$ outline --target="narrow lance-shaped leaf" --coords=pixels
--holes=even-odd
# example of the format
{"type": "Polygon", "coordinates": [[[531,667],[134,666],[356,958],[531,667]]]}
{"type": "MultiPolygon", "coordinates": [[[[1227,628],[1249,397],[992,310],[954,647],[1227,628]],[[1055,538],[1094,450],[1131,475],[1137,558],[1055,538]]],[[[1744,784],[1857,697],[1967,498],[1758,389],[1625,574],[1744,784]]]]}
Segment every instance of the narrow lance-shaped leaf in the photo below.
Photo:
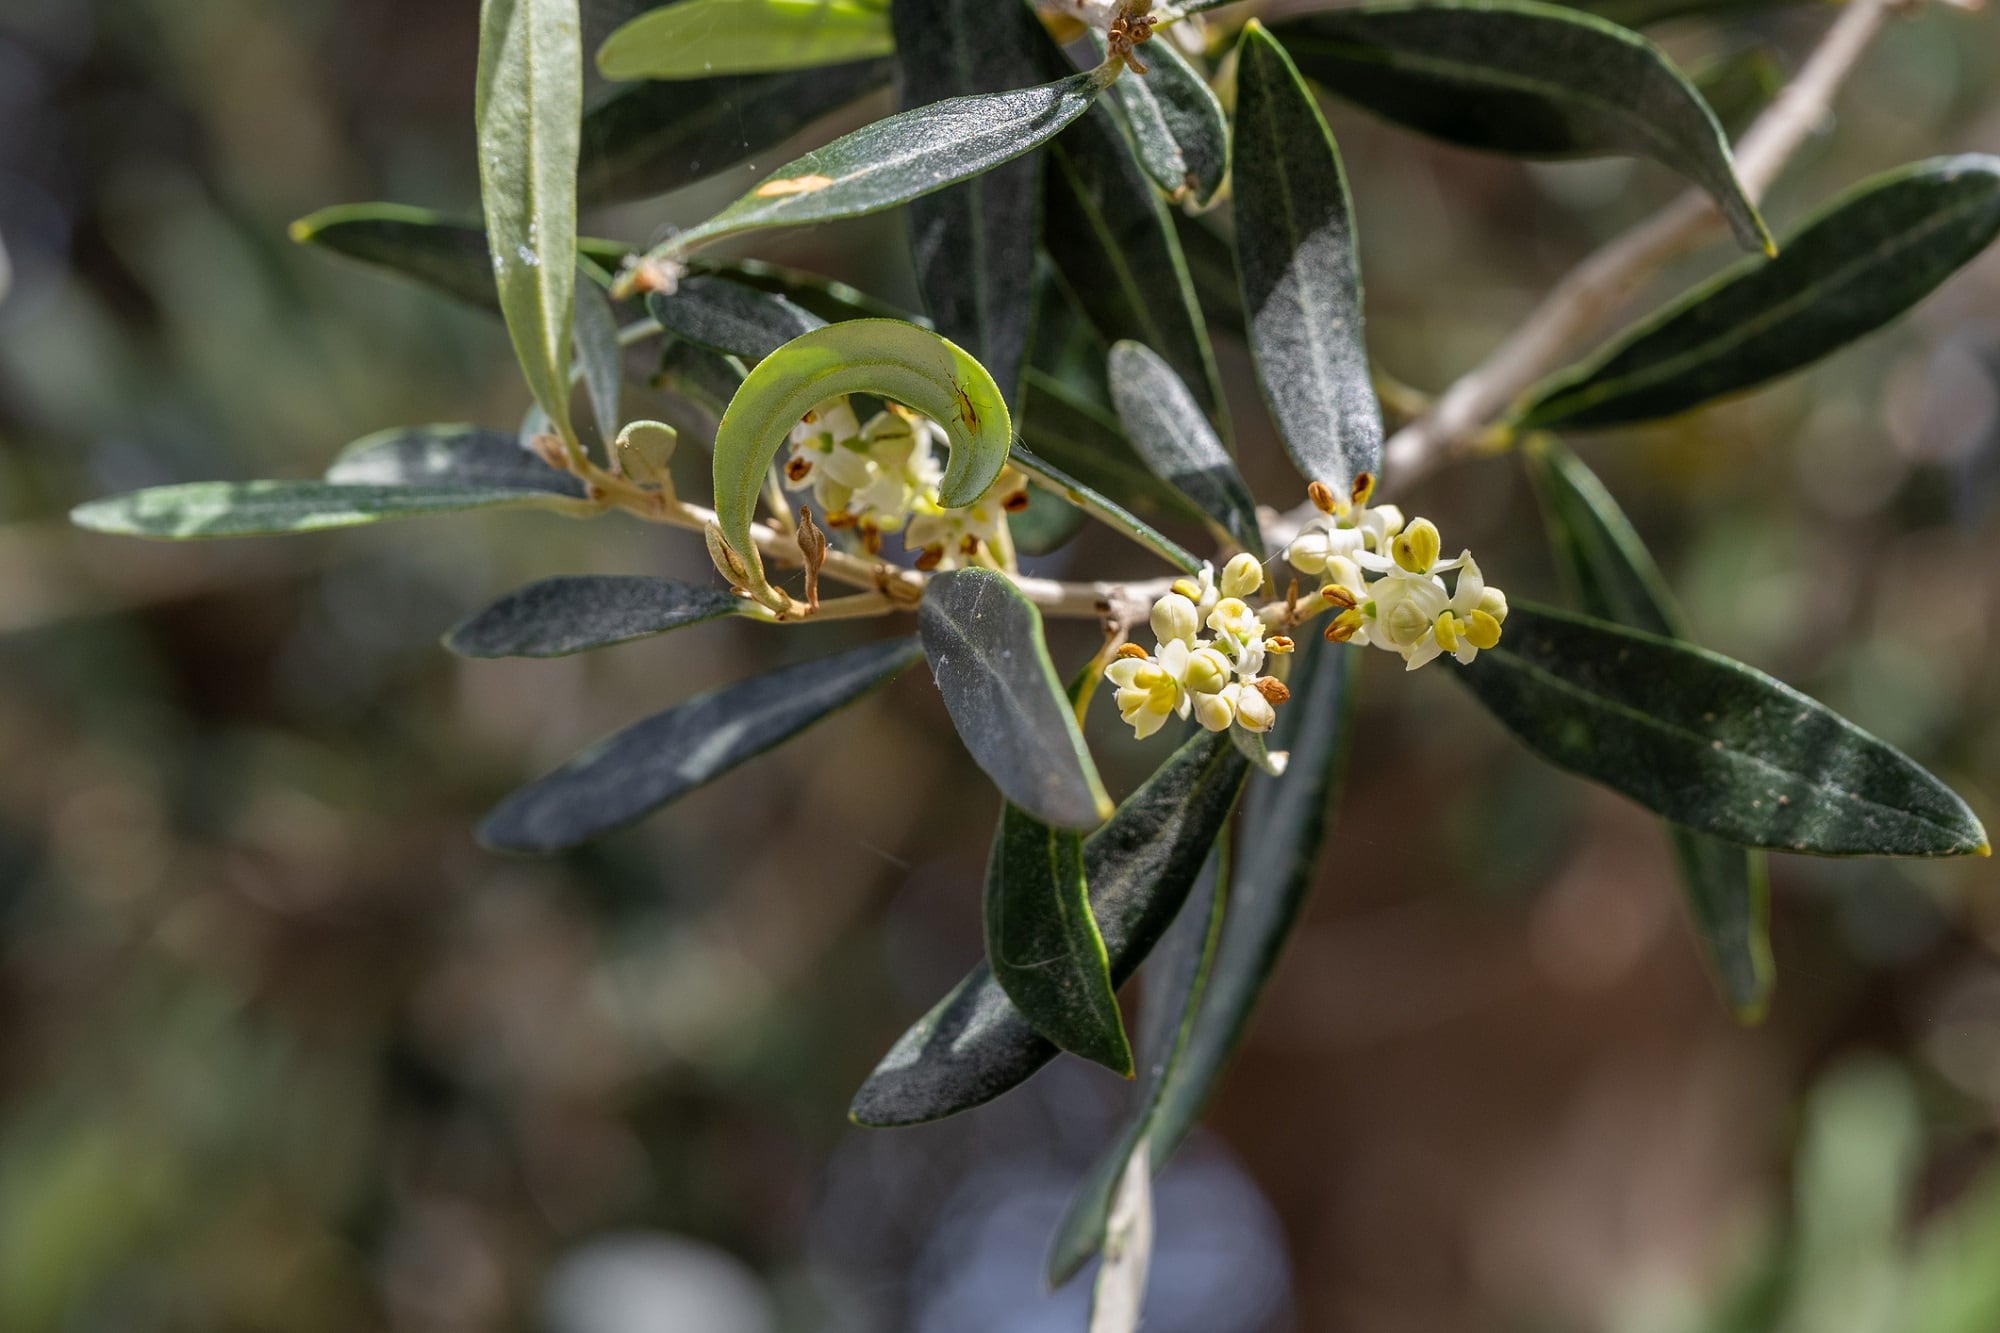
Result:
{"type": "MultiPolygon", "coordinates": [[[[1541,505],[1558,566],[1584,612],[1626,626],[1673,638],[1687,638],[1680,616],[1644,544],[1608,491],[1583,462],[1550,436],[1533,437],[1523,454],[1541,505]]],[[[1766,1009],[1774,979],[1768,932],[1768,886],[1763,854],[1669,823],[1666,828],[1690,911],[1723,994],[1741,1021],[1756,1021],[1766,1009]]]]}
{"type": "Polygon", "coordinates": [[[544,491],[435,486],[376,486],[306,481],[201,482],[152,488],[85,503],[71,510],[72,521],[89,530],[157,539],[223,538],[295,533],[364,525],[384,520],[476,509],[534,507],[573,513],[595,512],[595,505],[544,491]]]}
{"type": "Polygon", "coordinates": [[[1557,376],[1535,392],[1515,423],[1521,427],[1610,425],[1667,417],[1797,370],[1883,325],[1906,311],[1989,245],[2000,230],[2000,157],[1968,155],[1928,160],[1870,180],[1817,215],[1772,261],[1750,261],[1697,288],[1627,334],[1591,361],[1557,376]]]}
{"type": "Polygon", "coordinates": [[[579,275],[575,291],[574,342],[578,367],[599,433],[607,448],[620,430],[620,400],[624,354],[614,310],[603,289],[587,276],[579,275]]]}
{"type": "Polygon", "coordinates": [[[569,365],[574,290],[575,192],[582,90],[582,62],[577,0],[483,0],[475,103],[482,201],[501,311],[531,393],[573,451],[578,449],[569,413],[569,365]]]}
{"type": "Polygon", "coordinates": [[[1689,78],[1727,133],[1733,136],[1748,127],[1779,93],[1785,82],[1785,68],[1771,46],[1752,45],[1719,56],[1690,71],[1689,78]]]}
{"type": "MultiPolygon", "coordinates": [[[[388,202],[329,207],[292,223],[288,232],[293,242],[311,245],[424,284],[448,296],[499,313],[494,265],[482,223],[388,202]]],[[[579,264],[597,281],[607,282],[631,248],[614,241],[580,238],[577,243],[579,264]]]]}
{"type": "MultiPolygon", "coordinates": [[[[1167,1069],[1143,1135],[1156,1173],[1193,1128],[1244,1034],[1283,949],[1304,908],[1344,773],[1359,653],[1311,636],[1297,658],[1292,699],[1280,714],[1279,733],[1294,757],[1284,778],[1254,777],[1236,846],[1240,854],[1230,876],[1230,901],[1199,1003],[1177,1057],[1167,1069]]],[[[1091,1255],[1103,1233],[1102,1216],[1087,1193],[1065,1223],[1051,1259],[1051,1279],[1063,1281],[1091,1255]]]]}
{"type": "Polygon", "coordinates": [[[1743,845],[1819,854],[1937,856],[1987,852],[1986,834],[1963,801],[1910,758],[1797,691],[1743,664],[1686,644],[1543,608],[1515,605],[1499,645],[1455,673],[1488,709],[1543,758],[1622,793],[1673,822],[1743,845]]]}
{"type": "Polygon", "coordinates": [[[689,266],[697,274],[711,274],[754,289],[780,296],[828,323],[861,318],[892,318],[928,327],[927,318],[874,297],[846,283],[815,273],[766,261],[745,258],[733,260],[699,259],[689,266]]]}
{"type": "Polygon", "coordinates": [[[564,576],[542,580],[515,590],[457,624],[445,637],[446,647],[461,656],[481,658],[562,656],[645,637],[734,614],[742,609],[743,601],[725,592],[662,578],[639,576],[564,576]]]}
{"type": "Polygon", "coordinates": [[[989,857],[984,898],[986,947],[989,966],[1000,986],[1037,1031],[1058,1045],[1128,1076],[1132,1071],[1132,1057],[1112,984],[1105,948],[1088,901],[1079,833],[1052,827],[1006,801],[989,857]]]}
{"type": "Polygon", "coordinates": [[[1015,446],[1011,456],[1014,466],[1042,487],[1059,494],[1068,502],[1187,573],[1199,573],[1200,559],[1113,501],[1022,446],[1015,446]]]}
{"type": "Polygon", "coordinates": [[[828,322],[801,308],[783,296],[757,290],[717,277],[691,277],[683,279],[672,293],[654,292],[647,296],[647,311],[665,330],[709,350],[738,357],[753,365],[799,335],[824,326],[828,322]]]}
{"type": "Polygon", "coordinates": [[[508,797],[486,818],[479,831],[481,843],[500,850],[550,852],[583,843],[641,817],[764,752],[883,685],[916,662],[922,653],[915,639],[905,637],[790,666],[706,693],[617,733],[540,780],[508,797]]]}
{"type": "MultiPolygon", "coordinates": [[[[1104,940],[1114,985],[1122,984],[1148,955],[1178,913],[1229,816],[1247,767],[1222,736],[1201,731],[1171,756],[1084,844],[1085,873],[1092,909],[1104,940]]],[[[914,1124],[945,1117],[992,1100],[1028,1079],[1057,1053],[1018,1012],[982,962],[895,1044],[856,1094],[849,1115],[859,1124],[882,1127],[914,1124]]]]}
{"type": "Polygon", "coordinates": [[[623,85],[591,108],[582,121],[578,195],[587,204],[614,203],[660,194],[711,177],[772,147],[890,82],[891,61],[877,58],[810,70],[623,85]]]}
{"type": "Polygon", "coordinates": [[[1363,310],[1350,203],[1336,145],[1310,93],[1282,47],[1254,20],[1239,40],[1234,192],[1236,248],[1248,337],[1259,380],[1287,449],[1302,474],[1346,495],[1359,475],[1380,472],[1382,425],[1363,340],[1363,310]]]}
{"type": "Polygon", "coordinates": [[[1049,147],[1045,245],[1072,293],[1106,342],[1129,338],[1153,348],[1180,374],[1217,428],[1227,432],[1226,410],[1208,336],[1169,210],[1137,163],[1113,106],[1100,104],[1049,147]]]}
{"type": "Polygon", "coordinates": [[[890,54],[894,44],[884,5],[863,0],[677,0],[637,16],[610,34],[596,54],[597,68],[609,80],[669,80],[811,68],[890,54]]]}
{"type": "Polygon", "coordinates": [[[1716,199],[1742,246],[1770,252],[1770,237],[1735,173],[1725,135],[1701,97],[1659,49],[1638,34],[1578,11],[1529,0],[1423,0],[1316,13],[1273,26],[1306,74],[1340,95],[1399,124],[1464,147],[1534,157],[1571,157],[1629,153],[1661,162],[1697,183],[1716,199]]]}
{"type": "Polygon", "coordinates": [[[981,568],[940,573],[928,582],[919,609],[920,636],[944,702],[963,743],[1006,798],[1046,824],[1072,829],[1097,827],[1112,813],[1113,805],[1104,790],[1047,651],[1039,614],[1004,574],[981,568]]]}
{"type": "Polygon", "coordinates": [[[1023,508],[1007,515],[1010,537],[1019,553],[1032,556],[1044,555],[1062,547],[1075,538],[1088,523],[1090,515],[1054,491],[1041,486],[1030,486],[1023,508]]]}
{"type": "Polygon", "coordinates": [[[1230,455],[1207,422],[1185,384],[1156,352],[1140,344],[1123,340],[1112,347],[1109,359],[1109,382],[1119,418],[1139,455],[1157,475],[1190,498],[1226,538],[1261,558],[1264,548],[1254,502],[1230,455]]]}
{"type": "Polygon", "coordinates": [[[537,490],[578,499],[587,498],[583,483],[573,475],[550,467],[509,433],[462,423],[386,429],[352,442],[337,455],[324,473],[326,482],[371,486],[453,486],[470,489],[537,490]]]}
{"type": "MultiPolygon", "coordinates": [[[[1147,67],[1144,75],[1128,74],[1113,84],[1113,92],[1125,114],[1138,161],[1171,200],[1207,205],[1228,171],[1228,123],[1220,102],[1202,74],[1167,39],[1147,44],[1140,53],[1147,67]]],[[[1093,32],[1100,54],[1105,51],[1103,35],[1093,32]]]]}
{"type": "Polygon", "coordinates": [[[1207,985],[1223,923],[1227,891],[1227,838],[1219,840],[1200,881],[1143,970],[1139,1052],[1144,1081],[1138,1106],[1116,1141],[1090,1170],[1058,1227],[1047,1261],[1050,1286],[1060,1285],[1074,1274],[1103,1243],[1120,1184],[1142,1153],[1141,1167],[1149,1178],[1154,1167],[1148,1137],[1156,1127],[1169,1078],[1185,1052],[1207,985]]]}
{"type": "Polygon", "coordinates": [[[750,370],[719,422],[714,445],[714,492],[720,533],[747,567],[749,593],[774,610],[787,610],[789,601],[769,583],[749,529],[769,467],[794,426],[824,400],[850,393],[869,393],[901,403],[934,420],[947,434],[949,453],[938,502],[952,508],[968,506],[985,493],[1007,463],[1012,424],[1000,390],[978,362],[949,341],[917,326],[890,320],[853,320],[812,330],[785,344],[750,370]]]}
{"type": "MultiPolygon", "coordinates": [[[[1042,160],[1032,151],[949,188],[913,199],[907,215],[912,255],[925,304],[938,330],[979,357],[1015,406],[1033,309],[1035,253],[1040,232],[1042,160]]],[[[1062,77],[1072,68],[1028,5],[1009,0],[996,6],[989,0],[895,0],[890,9],[897,49],[899,104],[907,110],[965,95],[1000,93],[1062,77]]]]}
{"type": "Polygon", "coordinates": [[[1205,516],[1190,500],[1151,472],[1140,460],[1113,412],[1032,367],[1025,376],[1018,454],[1025,448],[1097,494],[1120,496],[1119,506],[1152,521],[1181,520],[1200,523],[1205,516]]]}
{"type": "Polygon", "coordinates": [[[714,216],[656,249],[655,255],[684,254],[723,237],[754,229],[822,222],[879,212],[977,175],[1039,146],[1083,114],[1102,90],[1109,73],[1085,72],[1043,85],[996,94],[961,97],[894,115],[852,132],[777,169],[772,176],[714,216]]]}
{"type": "Polygon", "coordinates": [[[1624,27],[1635,29],[1695,15],[1704,15],[1720,20],[1750,17],[1758,12],[1784,5],[1788,0],[1569,0],[1569,7],[1577,8],[1624,27]]]}

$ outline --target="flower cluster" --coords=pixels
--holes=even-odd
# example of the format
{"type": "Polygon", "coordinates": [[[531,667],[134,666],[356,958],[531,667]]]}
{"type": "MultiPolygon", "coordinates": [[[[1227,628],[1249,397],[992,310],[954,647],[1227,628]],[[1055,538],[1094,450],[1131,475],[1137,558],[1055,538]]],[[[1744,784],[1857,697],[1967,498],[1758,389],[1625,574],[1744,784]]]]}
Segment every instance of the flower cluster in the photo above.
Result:
{"type": "Polygon", "coordinates": [[[879,552],[883,533],[902,531],[905,548],[919,552],[917,567],[927,570],[969,563],[1005,563],[996,553],[1009,549],[1005,537],[1005,515],[1026,504],[1026,479],[1009,467],[981,500],[964,509],[948,509],[938,504],[938,487],[944,472],[935,450],[947,438],[936,422],[891,404],[862,424],[845,396],[822,404],[794,428],[783,473],[788,490],[810,489],[830,528],[853,528],[869,553],[879,552]]]}
{"type": "Polygon", "coordinates": [[[1322,517],[1311,521],[1285,551],[1286,558],[1299,571],[1324,577],[1320,598],[1338,611],[1325,634],[1330,640],[1375,645],[1401,655],[1412,671],[1447,652],[1466,664],[1499,641],[1508,606],[1502,590],[1487,584],[1469,550],[1450,560],[1441,559],[1441,540],[1435,525],[1421,517],[1407,524],[1395,505],[1368,506],[1373,480],[1364,475],[1345,499],[1316,482],[1309,492],[1322,517]],[[1446,574],[1456,574],[1448,588],[1446,574]]]}
{"type": "Polygon", "coordinates": [[[1203,727],[1219,733],[1234,724],[1252,732],[1268,732],[1275,720],[1275,709],[1290,693],[1277,678],[1262,674],[1267,655],[1291,652],[1293,641],[1283,636],[1267,636],[1264,623],[1246,600],[1263,588],[1264,571],[1256,558],[1244,552],[1227,562],[1218,585],[1212,567],[1204,564],[1199,579],[1180,578],[1151,608],[1150,623],[1157,640],[1153,653],[1126,643],[1104,673],[1116,688],[1115,700],[1122,718],[1141,739],[1159,730],[1169,716],[1194,717],[1203,727]]]}

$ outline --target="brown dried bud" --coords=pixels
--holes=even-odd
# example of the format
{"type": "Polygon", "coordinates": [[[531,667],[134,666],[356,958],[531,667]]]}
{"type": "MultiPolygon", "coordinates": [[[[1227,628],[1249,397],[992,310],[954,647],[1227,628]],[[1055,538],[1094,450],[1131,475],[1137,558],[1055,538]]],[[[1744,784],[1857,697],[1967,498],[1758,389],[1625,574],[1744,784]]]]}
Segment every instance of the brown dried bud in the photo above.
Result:
{"type": "Polygon", "coordinates": [[[804,560],[806,604],[809,613],[819,608],[819,575],[828,551],[828,540],[814,521],[809,507],[801,505],[795,538],[804,560]]]}

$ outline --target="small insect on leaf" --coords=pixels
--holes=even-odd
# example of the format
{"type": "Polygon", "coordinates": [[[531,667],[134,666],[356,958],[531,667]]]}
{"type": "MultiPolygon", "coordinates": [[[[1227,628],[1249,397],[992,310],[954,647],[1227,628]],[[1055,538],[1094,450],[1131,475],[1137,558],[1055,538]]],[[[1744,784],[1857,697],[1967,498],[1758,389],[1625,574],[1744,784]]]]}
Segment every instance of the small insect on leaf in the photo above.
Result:
{"type": "Polygon", "coordinates": [[[811,174],[802,176],[767,180],[753,192],[756,197],[771,198],[812,193],[832,185],[834,180],[826,175],[811,174]]]}
{"type": "Polygon", "coordinates": [[[968,432],[977,432],[979,425],[979,415],[972,400],[962,385],[954,382],[953,391],[957,404],[956,417],[968,432]]]}

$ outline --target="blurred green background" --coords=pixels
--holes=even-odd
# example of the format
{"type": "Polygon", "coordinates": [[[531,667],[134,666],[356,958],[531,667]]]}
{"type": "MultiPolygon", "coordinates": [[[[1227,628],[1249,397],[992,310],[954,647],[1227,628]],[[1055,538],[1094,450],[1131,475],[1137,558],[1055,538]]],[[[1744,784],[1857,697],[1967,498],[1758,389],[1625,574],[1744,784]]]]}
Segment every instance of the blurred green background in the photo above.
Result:
{"type": "MultiPolygon", "coordinates": [[[[917,1131],[851,1129],[845,1099],[893,1037],[979,955],[978,884],[996,798],[962,755],[921,673],[633,830],[559,861],[508,860],[476,849],[469,830],[489,802],[610,730],[698,690],[871,630],[710,624],[578,660],[461,663],[436,646],[449,623],[519,581],[556,572],[706,573],[699,545],[676,532],[512,514],[391,525],[339,536],[172,548],[77,533],[62,518],[82,498],[177,479],[314,475],[341,444],[385,425],[461,419],[511,427],[527,403],[497,321],[287,242],[286,222],[328,203],[385,198],[461,211],[477,204],[470,122],[476,6],[439,0],[8,0],[0,9],[0,232],[14,280],[0,307],[0,1330],[555,1330],[562,1333],[1080,1330],[1083,1291],[1042,1292],[1041,1252],[1076,1176],[1110,1134],[1131,1089],[1069,1060],[985,1111],[917,1131]]],[[[2000,877],[1992,864],[1774,860],[1777,1002],[1763,1028],[1738,1030],[1708,985],[1654,820],[1521,754],[1439,671],[1406,678],[1371,659],[1351,783],[1314,903],[1210,1123],[1163,1180],[1150,1330],[1196,1333],[1762,1330],[1971,1333],[2000,1328],[2000,877]]],[[[1991,252],[1900,325],[1795,380],[1668,426],[1578,442],[1657,548],[1705,643],[1789,679],[1920,758],[2000,820],[2000,252],[1991,252]]],[[[1490,348],[1570,261],[1673,193],[1665,172],[1622,162],[1533,167],[1436,148],[1332,106],[1358,205],[1374,353],[1405,381],[1435,390],[1490,348]]],[[[1871,172],[1944,151],[2000,151],[2000,17],[1931,7],[1886,34],[1770,203],[1778,228],[1871,172]]],[[[1411,497],[1512,592],[1553,591],[1532,500],[1510,461],[1448,472],[1411,497]]],[[[754,252],[915,301],[898,218],[760,238],[754,252]]],[[[1688,66],[1766,43],[1791,67],[1830,16],[1811,5],[1657,33],[1688,66]]],[[[586,219],[589,231],[643,241],[700,217],[789,153],[770,153],[676,196],[586,219]]],[[[1248,475],[1266,503],[1295,500],[1239,345],[1222,345],[1248,475]]],[[[1139,573],[1128,551],[1094,533],[1048,568],[1139,573]]],[[[1160,755],[1099,730],[1098,753],[1123,788],[1160,755]]],[[[1658,285],[1662,297],[1728,258],[1712,248],[1658,285]]]]}

